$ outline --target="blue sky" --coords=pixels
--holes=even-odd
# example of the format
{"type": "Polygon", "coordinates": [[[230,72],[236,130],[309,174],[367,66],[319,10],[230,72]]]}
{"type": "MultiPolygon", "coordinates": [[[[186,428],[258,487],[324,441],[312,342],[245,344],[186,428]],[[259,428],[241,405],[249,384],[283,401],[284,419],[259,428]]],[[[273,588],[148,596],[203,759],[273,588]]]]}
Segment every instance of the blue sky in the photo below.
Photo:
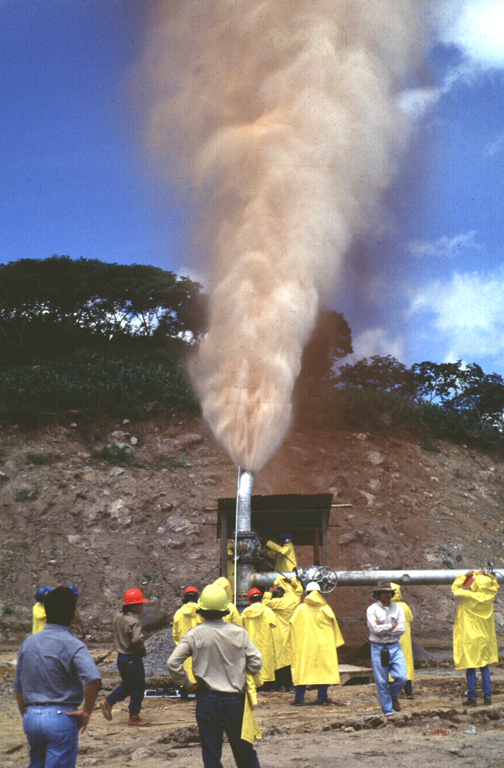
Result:
{"type": "MultiPolygon", "coordinates": [[[[460,359],[481,364],[485,371],[504,373],[504,193],[504,0],[422,0],[431,19],[428,85],[400,95],[403,108],[412,116],[411,145],[386,200],[393,224],[384,236],[357,243],[347,261],[332,306],[345,313],[353,332],[356,356],[391,353],[407,364],[429,359],[437,362],[460,359]]],[[[133,72],[143,50],[146,0],[0,0],[1,131],[0,154],[0,263],[24,257],[45,258],[55,253],[127,263],[153,264],[187,274],[189,229],[193,218],[189,193],[175,193],[164,183],[144,149],[141,93],[133,87],[133,72]]]]}

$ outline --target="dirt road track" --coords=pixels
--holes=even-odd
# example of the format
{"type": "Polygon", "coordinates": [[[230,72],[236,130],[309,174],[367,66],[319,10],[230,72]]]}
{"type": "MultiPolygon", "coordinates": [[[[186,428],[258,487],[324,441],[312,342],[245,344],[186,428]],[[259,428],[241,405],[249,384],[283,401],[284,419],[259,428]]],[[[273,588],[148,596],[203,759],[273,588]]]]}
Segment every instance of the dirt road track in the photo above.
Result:
{"type": "MultiPolygon", "coordinates": [[[[446,670],[421,670],[415,682],[415,701],[403,701],[403,710],[393,725],[384,725],[379,717],[374,685],[331,687],[330,694],[336,705],[332,707],[307,706],[303,708],[291,708],[292,693],[260,694],[256,715],[265,736],[256,744],[262,768],[383,768],[388,765],[398,768],[451,768],[501,768],[504,764],[504,671],[494,667],[493,680],[495,693],[493,706],[466,710],[461,706],[465,676],[446,670]]],[[[78,768],[123,768],[130,765],[145,768],[198,768],[202,766],[194,714],[194,702],[184,703],[178,699],[146,699],[144,713],[153,723],[149,728],[135,730],[127,726],[127,707],[124,703],[115,707],[113,723],[107,723],[96,710],[88,731],[80,740],[78,768]]],[[[14,698],[5,679],[0,696],[0,765],[4,768],[27,768],[28,752],[14,698]]],[[[227,767],[235,765],[227,743],[224,748],[223,764],[227,767]]],[[[107,674],[104,678],[105,691],[114,685],[115,677],[107,674]]],[[[308,691],[307,702],[315,701],[316,693],[308,691]]]]}

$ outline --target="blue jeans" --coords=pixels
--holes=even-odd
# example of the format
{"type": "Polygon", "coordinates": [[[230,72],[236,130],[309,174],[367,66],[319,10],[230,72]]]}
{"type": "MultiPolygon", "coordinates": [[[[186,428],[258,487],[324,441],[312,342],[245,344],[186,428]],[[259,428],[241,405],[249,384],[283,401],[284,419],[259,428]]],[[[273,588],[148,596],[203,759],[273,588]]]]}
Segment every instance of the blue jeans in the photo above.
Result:
{"type": "Polygon", "coordinates": [[[241,739],[241,735],[245,698],[244,694],[213,691],[206,688],[199,688],[196,695],[196,716],[201,742],[203,761],[205,768],[223,768],[221,760],[223,736],[225,730],[238,768],[261,768],[256,753],[251,743],[241,739]]]}
{"type": "Polygon", "coordinates": [[[389,663],[386,667],[381,665],[381,652],[384,646],[378,643],[371,643],[371,660],[376,687],[379,700],[382,711],[385,716],[392,715],[393,713],[392,699],[397,697],[403,688],[407,680],[407,674],[405,658],[399,641],[386,647],[390,655],[389,663]],[[389,683],[389,674],[394,679],[389,683]]]}
{"type": "Polygon", "coordinates": [[[138,715],[140,712],[145,690],[145,674],[143,660],[142,656],[118,653],[117,665],[122,681],[122,683],[110,694],[106,698],[111,706],[120,701],[130,696],[130,700],[129,711],[130,715],[138,715]]]}
{"type": "MultiPolygon", "coordinates": [[[[466,668],[467,690],[467,696],[469,700],[476,700],[476,668],[466,668]]],[[[484,698],[491,698],[491,678],[489,664],[484,667],[480,668],[482,679],[482,689],[484,698]]]]}
{"type": "MultiPolygon", "coordinates": [[[[319,684],[318,687],[318,697],[317,699],[318,703],[322,703],[328,700],[328,684],[319,684]]],[[[295,688],[295,701],[304,702],[305,693],[306,689],[306,685],[296,685],[295,688]]]]}
{"type": "Polygon", "coordinates": [[[66,712],[75,711],[78,707],[58,704],[52,705],[32,705],[28,706],[23,717],[23,726],[30,748],[30,762],[28,768],[75,768],[77,757],[79,724],[76,716],[69,717],[66,712]]]}

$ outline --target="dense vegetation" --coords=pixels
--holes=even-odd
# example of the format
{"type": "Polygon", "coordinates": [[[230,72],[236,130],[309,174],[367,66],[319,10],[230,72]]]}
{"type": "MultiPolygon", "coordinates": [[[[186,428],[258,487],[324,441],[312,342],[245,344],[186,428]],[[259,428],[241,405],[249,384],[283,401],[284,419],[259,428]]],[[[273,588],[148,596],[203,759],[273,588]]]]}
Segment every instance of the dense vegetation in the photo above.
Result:
{"type": "MultiPolygon", "coordinates": [[[[184,365],[188,355],[197,345],[206,327],[207,302],[199,284],[164,270],[149,266],[108,264],[100,261],[54,256],[45,260],[25,259],[0,266],[0,419],[28,424],[39,423],[65,413],[72,419],[76,413],[141,416],[170,408],[196,412],[199,406],[184,365]]],[[[504,379],[496,373],[486,375],[477,364],[419,362],[410,368],[391,357],[376,356],[337,368],[337,363],[353,351],[351,330],[341,313],[324,311],[304,352],[295,394],[299,424],[356,429],[386,429],[397,426],[420,433],[426,447],[433,447],[437,438],[504,446],[504,379]]]]}

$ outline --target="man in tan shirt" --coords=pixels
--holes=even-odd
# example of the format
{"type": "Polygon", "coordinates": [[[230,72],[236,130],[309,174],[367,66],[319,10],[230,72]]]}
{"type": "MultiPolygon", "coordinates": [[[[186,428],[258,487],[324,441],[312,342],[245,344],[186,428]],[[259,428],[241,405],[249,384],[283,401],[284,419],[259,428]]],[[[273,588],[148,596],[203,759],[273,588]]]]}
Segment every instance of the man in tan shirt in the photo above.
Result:
{"type": "Polygon", "coordinates": [[[196,717],[201,740],[203,761],[206,768],[221,765],[223,732],[226,732],[238,768],[260,768],[257,755],[251,743],[241,738],[245,698],[246,672],[257,674],[262,668],[262,656],[254,645],[245,629],[224,621],[224,617],[227,613],[228,599],[225,590],[213,583],[204,589],[198,602],[199,613],[206,621],[187,632],[168,660],[167,664],[172,680],[179,685],[183,685],[191,692],[197,691],[196,717]],[[197,682],[193,685],[188,677],[183,665],[185,660],[192,657],[193,673],[197,682]]]}
{"type": "Polygon", "coordinates": [[[118,654],[117,665],[122,681],[120,685],[100,703],[100,709],[107,720],[112,720],[112,706],[130,696],[129,715],[129,726],[145,726],[150,724],[141,718],[140,712],[145,690],[145,674],[143,660],[146,652],[142,630],[141,615],[143,604],[149,601],[144,598],[140,589],[130,589],[125,592],[122,610],[114,617],[113,630],[114,644],[118,654]]]}

